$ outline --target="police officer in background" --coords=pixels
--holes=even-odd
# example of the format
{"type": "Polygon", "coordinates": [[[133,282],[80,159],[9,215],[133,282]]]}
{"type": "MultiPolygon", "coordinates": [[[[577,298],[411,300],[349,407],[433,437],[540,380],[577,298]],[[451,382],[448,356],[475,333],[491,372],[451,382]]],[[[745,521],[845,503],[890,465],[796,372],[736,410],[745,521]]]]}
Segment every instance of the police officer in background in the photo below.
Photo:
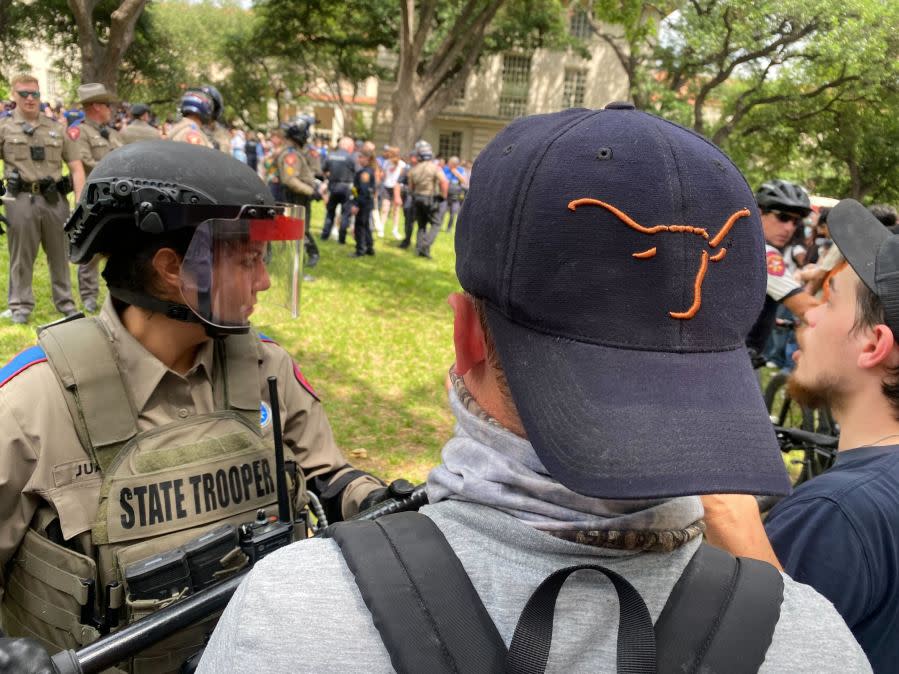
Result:
{"type": "Polygon", "coordinates": [[[70,212],[65,194],[72,188],[79,194],[84,182],[84,170],[78,148],[61,124],[40,113],[40,86],[34,76],[22,73],[11,80],[11,91],[16,107],[11,116],[0,119],[0,144],[4,166],[4,176],[8,193],[4,201],[8,223],[7,240],[10,256],[8,302],[9,317],[16,324],[26,323],[35,305],[32,284],[33,269],[39,246],[43,246],[48,262],[52,287],[52,299],[57,310],[67,316],[76,312],[72,296],[63,225],[70,212]],[[62,178],[62,162],[66,162],[70,172],[70,183],[62,178]]]}
{"type": "Polygon", "coordinates": [[[416,142],[415,153],[420,161],[408,172],[408,183],[413,202],[414,218],[418,226],[416,243],[417,255],[431,259],[430,249],[440,231],[439,210],[440,201],[447,199],[449,183],[443,172],[433,161],[433,152],[430,144],[423,140],[416,142]]]}
{"type": "MultiPolygon", "coordinates": [[[[321,198],[318,192],[318,187],[313,168],[305,151],[305,144],[308,139],[311,125],[315,122],[313,117],[306,115],[299,115],[281,126],[285,136],[285,143],[276,158],[277,176],[284,201],[304,206],[306,213],[306,223],[310,220],[309,209],[312,200],[321,198]]],[[[320,257],[318,248],[307,226],[305,236],[306,266],[311,268],[316,265],[320,257]]]]}
{"type": "Polygon", "coordinates": [[[199,89],[205,93],[212,99],[213,105],[213,109],[211,118],[206,127],[207,134],[213,143],[213,147],[231,156],[231,140],[230,135],[224,123],[224,105],[222,95],[216,87],[210,84],[204,84],[199,89]]]}
{"type": "Polygon", "coordinates": [[[342,137],[338,144],[338,149],[330,153],[323,166],[323,175],[328,179],[328,187],[330,195],[327,202],[325,219],[321,237],[324,241],[328,239],[332,229],[337,207],[341,206],[341,219],[338,235],[338,242],[344,245],[349,224],[350,210],[349,203],[355,171],[355,158],[353,154],[355,147],[354,140],[348,137],[342,137]]]}
{"type": "Polygon", "coordinates": [[[182,142],[214,148],[213,144],[204,127],[212,117],[214,109],[213,99],[206,93],[198,89],[187,89],[180,100],[179,110],[183,117],[171,128],[168,136],[171,141],[182,142]]]}
{"type": "MultiPolygon", "coordinates": [[[[387,497],[383,482],[349,465],[338,448],[319,398],[287,351],[250,328],[248,318],[261,293],[269,287],[270,239],[300,233],[300,222],[275,203],[261,179],[245,165],[214,150],[156,141],[126,146],[105,158],[92,172],[79,205],[66,226],[72,260],[82,263],[99,253],[107,258],[103,274],[110,294],[97,318],[78,318],[44,329],[38,342],[0,370],[0,550],[3,630],[11,637],[33,637],[48,651],[84,646],[110,627],[109,616],[124,624],[156,610],[172,600],[143,596],[135,585],[120,584],[130,565],[178,548],[222,525],[253,521],[258,508],[272,506],[275,498],[272,417],[266,377],[277,376],[285,454],[299,469],[287,471],[295,510],[306,504],[309,491],[318,495],[330,519],[339,520],[387,497]]],[[[215,622],[213,617],[156,645],[125,665],[130,671],[177,672],[185,660],[199,650],[215,622]]],[[[39,646],[13,638],[0,638],[0,666],[38,667],[34,652],[46,659],[39,646]]],[[[226,577],[247,563],[242,551],[236,547],[213,559],[213,576],[226,577]]],[[[190,577],[195,590],[202,579],[190,577]]]]}
{"type": "MultiPolygon", "coordinates": [[[[108,126],[113,116],[111,105],[115,100],[102,83],[89,83],[78,86],[78,98],[84,111],[85,119],[81,124],[69,128],[66,133],[78,145],[86,179],[101,159],[113,149],[122,145],[118,132],[108,126]]],[[[99,281],[98,260],[94,260],[78,266],[78,277],[79,292],[84,309],[92,314],[98,310],[99,281]]],[[[76,193],[76,200],[81,196],[76,193]]]]}
{"type": "Polygon", "coordinates": [[[374,164],[374,152],[364,149],[358,155],[359,168],[354,176],[353,197],[351,210],[355,218],[354,236],[356,244],[355,252],[349,256],[357,258],[367,255],[372,257],[375,253],[370,221],[375,203],[375,197],[377,186],[374,164]]]}
{"type": "Polygon", "coordinates": [[[156,140],[160,139],[159,131],[150,124],[151,114],[151,110],[147,105],[140,103],[134,103],[131,108],[132,121],[119,133],[119,137],[123,145],[138,142],[145,140],[156,140]]]}

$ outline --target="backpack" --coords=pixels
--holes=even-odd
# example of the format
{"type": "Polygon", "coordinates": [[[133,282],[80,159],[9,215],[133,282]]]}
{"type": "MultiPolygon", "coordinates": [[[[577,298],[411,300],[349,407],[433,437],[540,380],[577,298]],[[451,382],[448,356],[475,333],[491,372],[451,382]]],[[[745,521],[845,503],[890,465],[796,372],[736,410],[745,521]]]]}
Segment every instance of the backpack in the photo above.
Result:
{"type": "Polygon", "coordinates": [[[604,574],[613,584],[620,602],[616,671],[629,674],[743,673],[758,672],[770,644],[783,598],[783,579],[773,566],[756,560],[739,558],[703,543],[684,569],[655,625],[641,596],[624,577],[600,565],[581,565],[560,569],[545,579],[525,604],[508,650],[459,560],[437,526],[425,515],[406,511],[371,521],[348,521],[329,527],[326,535],[337,542],[391,658],[392,665],[400,674],[425,672],[429,674],[497,672],[536,674],[545,671],[552,638],[555,601],[563,584],[572,573],[588,569],[604,574]]]}

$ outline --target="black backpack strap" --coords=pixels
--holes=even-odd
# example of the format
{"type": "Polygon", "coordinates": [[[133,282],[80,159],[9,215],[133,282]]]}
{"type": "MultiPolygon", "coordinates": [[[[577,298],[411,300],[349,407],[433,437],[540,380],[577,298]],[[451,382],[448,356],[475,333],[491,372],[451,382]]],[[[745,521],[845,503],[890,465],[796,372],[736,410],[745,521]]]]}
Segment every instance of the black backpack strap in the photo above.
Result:
{"type": "Polygon", "coordinates": [[[702,543],[675,586],[655,626],[660,674],[687,674],[691,672],[741,674],[757,673],[763,662],[779,618],[783,595],[783,580],[781,574],[770,564],[746,558],[735,558],[726,552],[702,543]]]}
{"type": "Polygon", "coordinates": [[[433,521],[420,513],[404,512],[383,517],[373,521],[352,521],[340,523],[328,528],[329,535],[338,543],[397,672],[437,674],[452,672],[461,674],[502,671],[507,648],[457,556],[433,521]]]}
{"type": "Polygon", "coordinates": [[[599,565],[581,565],[566,568],[555,572],[545,579],[529,599],[520,617],[510,645],[505,671],[509,674],[540,674],[544,672],[548,660],[552,638],[555,606],[559,592],[567,579],[575,572],[586,570],[598,571],[606,576],[613,584],[619,599],[619,622],[617,648],[617,674],[656,674],[656,645],[652,622],[647,606],[638,591],[624,578],[615,572],[599,565]]]}

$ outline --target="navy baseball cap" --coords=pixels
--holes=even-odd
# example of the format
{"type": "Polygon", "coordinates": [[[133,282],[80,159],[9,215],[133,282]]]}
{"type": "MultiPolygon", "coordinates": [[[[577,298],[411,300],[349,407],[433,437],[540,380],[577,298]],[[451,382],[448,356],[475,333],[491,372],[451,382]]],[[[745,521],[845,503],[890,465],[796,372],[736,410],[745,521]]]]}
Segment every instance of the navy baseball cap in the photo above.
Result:
{"type": "Polygon", "coordinates": [[[790,487],[775,435],[744,345],[745,336],[761,312],[766,290],[764,239],[754,195],[738,169],[717,147],[693,131],[617,102],[597,111],[578,109],[520,119],[507,126],[477,157],[456,233],[457,275],[464,290],[485,301],[487,317],[511,391],[530,443],[551,475],[577,493],[604,498],[655,498],[708,493],[788,494],[790,487]]]}
{"type": "Polygon", "coordinates": [[[828,214],[828,228],[835,244],[864,284],[880,299],[884,307],[886,323],[895,335],[899,335],[899,238],[885,226],[862,204],[852,199],[843,199],[828,214]]]}

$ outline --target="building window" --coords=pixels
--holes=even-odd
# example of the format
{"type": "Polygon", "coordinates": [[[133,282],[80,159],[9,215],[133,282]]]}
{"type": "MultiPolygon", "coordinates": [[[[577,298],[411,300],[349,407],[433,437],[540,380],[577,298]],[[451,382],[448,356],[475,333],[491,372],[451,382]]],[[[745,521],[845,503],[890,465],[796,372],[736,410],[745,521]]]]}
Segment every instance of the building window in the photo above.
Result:
{"type": "Polygon", "coordinates": [[[503,56],[502,87],[500,96],[499,115],[503,117],[520,117],[527,113],[531,61],[531,57],[527,56],[507,54],[503,56]]]}
{"type": "Polygon", "coordinates": [[[463,134],[459,131],[443,132],[439,134],[438,151],[437,156],[442,157],[447,159],[453,156],[461,156],[462,152],[462,142],[463,134]]]}
{"type": "Polygon", "coordinates": [[[450,107],[456,107],[460,108],[465,106],[467,84],[463,82],[463,84],[457,95],[453,98],[449,104],[450,107]]]}
{"type": "Polygon", "coordinates": [[[585,96],[586,72],[581,69],[566,69],[564,79],[562,108],[583,107],[585,96]]]}
{"type": "Polygon", "coordinates": [[[591,35],[592,31],[589,12],[582,9],[577,9],[572,12],[570,19],[569,32],[572,37],[580,39],[588,39],[591,35]]]}

